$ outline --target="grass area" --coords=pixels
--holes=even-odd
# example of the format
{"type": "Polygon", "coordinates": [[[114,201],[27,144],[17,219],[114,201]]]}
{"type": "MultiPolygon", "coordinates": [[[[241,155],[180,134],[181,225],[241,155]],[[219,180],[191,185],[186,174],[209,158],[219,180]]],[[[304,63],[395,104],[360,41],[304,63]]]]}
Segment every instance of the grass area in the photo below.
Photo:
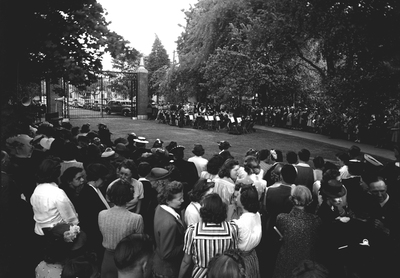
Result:
{"type": "MultiPolygon", "coordinates": [[[[200,130],[186,127],[182,128],[167,125],[148,120],[133,120],[129,118],[122,118],[113,117],[111,118],[96,118],[72,119],[70,123],[74,126],[81,126],[85,123],[90,123],[92,129],[97,131],[97,124],[100,123],[106,124],[112,133],[112,141],[119,137],[127,137],[128,133],[133,132],[138,136],[144,136],[149,142],[148,147],[151,148],[155,140],[158,138],[164,141],[164,146],[168,145],[171,141],[175,141],[180,145],[185,146],[185,159],[193,155],[191,151],[195,143],[201,143],[205,151],[204,157],[208,159],[214,154],[219,152],[217,142],[224,140],[228,141],[233,146],[229,149],[231,154],[242,163],[246,152],[250,147],[257,150],[266,149],[280,149],[284,154],[284,158],[288,151],[297,151],[303,148],[310,150],[312,157],[321,156],[328,160],[336,162],[335,154],[346,149],[337,146],[302,138],[262,130],[258,130],[254,133],[238,135],[228,134],[226,130],[216,131],[200,130]]],[[[387,159],[376,157],[383,163],[388,163],[387,159]]]]}

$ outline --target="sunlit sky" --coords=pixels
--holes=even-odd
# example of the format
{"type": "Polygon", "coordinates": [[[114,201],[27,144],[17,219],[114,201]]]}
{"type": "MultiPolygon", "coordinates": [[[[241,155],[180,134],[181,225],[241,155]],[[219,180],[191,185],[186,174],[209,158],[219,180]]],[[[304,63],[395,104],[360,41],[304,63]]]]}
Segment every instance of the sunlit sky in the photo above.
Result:
{"type": "MultiPolygon", "coordinates": [[[[154,42],[156,33],[165,48],[171,60],[173,59],[173,51],[176,50],[176,41],[180,34],[184,31],[183,27],[179,27],[178,24],[185,26],[185,16],[181,9],[188,10],[190,6],[198,2],[198,0],[140,0],[97,0],[103,7],[108,14],[105,19],[111,22],[109,29],[119,34],[129,41],[131,46],[146,56],[150,54],[152,46],[154,42]]],[[[103,70],[111,70],[111,58],[107,53],[103,60],[103,70]]]]}

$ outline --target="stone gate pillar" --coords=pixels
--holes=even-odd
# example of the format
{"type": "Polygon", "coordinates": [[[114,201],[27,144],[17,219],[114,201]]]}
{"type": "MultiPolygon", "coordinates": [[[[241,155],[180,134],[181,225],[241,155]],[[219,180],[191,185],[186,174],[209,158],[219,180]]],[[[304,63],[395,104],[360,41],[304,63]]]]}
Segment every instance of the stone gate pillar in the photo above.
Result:
{"type": "Polygon", "coordinates": [[[141,58],[140,65],[136,72],[137,74],[137,97],[136,101],[137,117],[139,119],[147,119],[147,115],[148,95],[148,73],[147,69],[144,68],[144,62],[143,58],[141,58]]]}

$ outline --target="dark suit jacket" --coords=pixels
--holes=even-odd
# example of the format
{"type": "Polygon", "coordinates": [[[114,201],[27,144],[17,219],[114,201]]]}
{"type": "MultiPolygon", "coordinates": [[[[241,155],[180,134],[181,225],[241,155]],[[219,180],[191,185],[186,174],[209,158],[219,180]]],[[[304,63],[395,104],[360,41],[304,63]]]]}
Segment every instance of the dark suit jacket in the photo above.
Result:
{"type": "Polygon", "coordinates": [[[99,228],[98,221],[98,215],[100,211],[107,209],[95,190],[89,185],[85,184],[78,198],[77,202],[78,206],[77,211],[79,211],[78,215],[80,223],[79,225],[84,232],[86,233],[88,242],[88,246],[96,249],[97,250],[102,248],[102,235],[99,228]]]}
{"type": "Polygon", "coordinates": [[[296,185],[303,185],[310,189],[311,193],[312,191],[314,180],[314,176],[313,169],[310,167],[303,166],[299,165],[296,165],[297,172],[297,176],[295,182],[296,185]]]}
{"type": "Polygon", "coordinates": [[[154,218],[154,234],[156,246],[153,263],[153,269],[155,273],[167,276],[176,277],[178,276],[180,267],[183,257],[183,249],[184,235],[185,231],[181,221],[180,224],[175,217],[159,206],[157,206],[154,218]]]}

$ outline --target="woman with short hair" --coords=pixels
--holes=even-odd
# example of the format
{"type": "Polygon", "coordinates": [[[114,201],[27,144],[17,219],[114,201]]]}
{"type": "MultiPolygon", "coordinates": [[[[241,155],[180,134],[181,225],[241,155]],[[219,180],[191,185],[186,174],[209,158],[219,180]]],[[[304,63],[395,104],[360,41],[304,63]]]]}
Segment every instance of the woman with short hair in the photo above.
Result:
{"type": "Polygon", "coordinates": [[[191,277],[198,278],[207,277],[207,271],[208,265],[211,259],[218,254],[223,252],[229,249],[233,249],[237,247],[237,229],[236,225],[233,221],[228,222],[225,220],[227,216],[227,207],[219,195],[215,193],[211,193],[204,198],[202,207],[200,209],[201,221],[189,226],[185,234],[184,247],[184,257],[182,261],[179,273],[179,278],[183,278],[194,263],[194,265],[191,277]]]}
{"type": "Polygon", "coordinates": [[[281,246],[278,254],[273,277],[291,277],[293,269],[303,260],[313,260],[317,259],[317,245],[320,238],[322,221],[317,215],[306,212],[305,208],[312,202],[312,193],[306,186],[298,185],[291,189],[290,199],[293,204],[292,210],[288,213],[281,213],[277,216],[276,225],[277,230],[282,234],[281,242],[281,246]]]}
{"type": "Polygon", "coordinates": [[[242,252],[242,256],[244,260],[246,267],[247,278],[260,278],[259,263],[255,249],[260,243],[262,236],[262,230],[261,217],[259,212],[260,206],[257,188],[253,185],[243,185],[240,189],[237,198],[237,204],[243,211],[239,219],[233,219],[238,228],[238,249],[242,252]]]}
{"type": "Polygon", "coordinates": [[[156,247],[153,262],[153,277],[158,277],[162,278],[169,277],[177,277],[179,272],[179,268],[183,255],[183,248],[184,226],[180,218],[179,211],[184,201],[183,194],[183,184],[177,181],[173,181],[159,189],[158,200],[159,204],[156,209],[154,217],[154,236],[156,247]]]}
{"type": "Polygon", "coordinates": [[[133,197],[130,184],[124,180],[117,180],[108,192],[109,198],[114,205],[112,208],[100,212],[98,217],[99,227],[103,237],[103,241],[102,243],[105,250],[102,264],[101,273],[101,277],[118,277],[118,272],[114,262],[114,251],[119,241],[129,235],[134,234],[139,234],[143,233],[144,227],[142,216],[138,214],[130,212],[126,207],[133,197]]]}

